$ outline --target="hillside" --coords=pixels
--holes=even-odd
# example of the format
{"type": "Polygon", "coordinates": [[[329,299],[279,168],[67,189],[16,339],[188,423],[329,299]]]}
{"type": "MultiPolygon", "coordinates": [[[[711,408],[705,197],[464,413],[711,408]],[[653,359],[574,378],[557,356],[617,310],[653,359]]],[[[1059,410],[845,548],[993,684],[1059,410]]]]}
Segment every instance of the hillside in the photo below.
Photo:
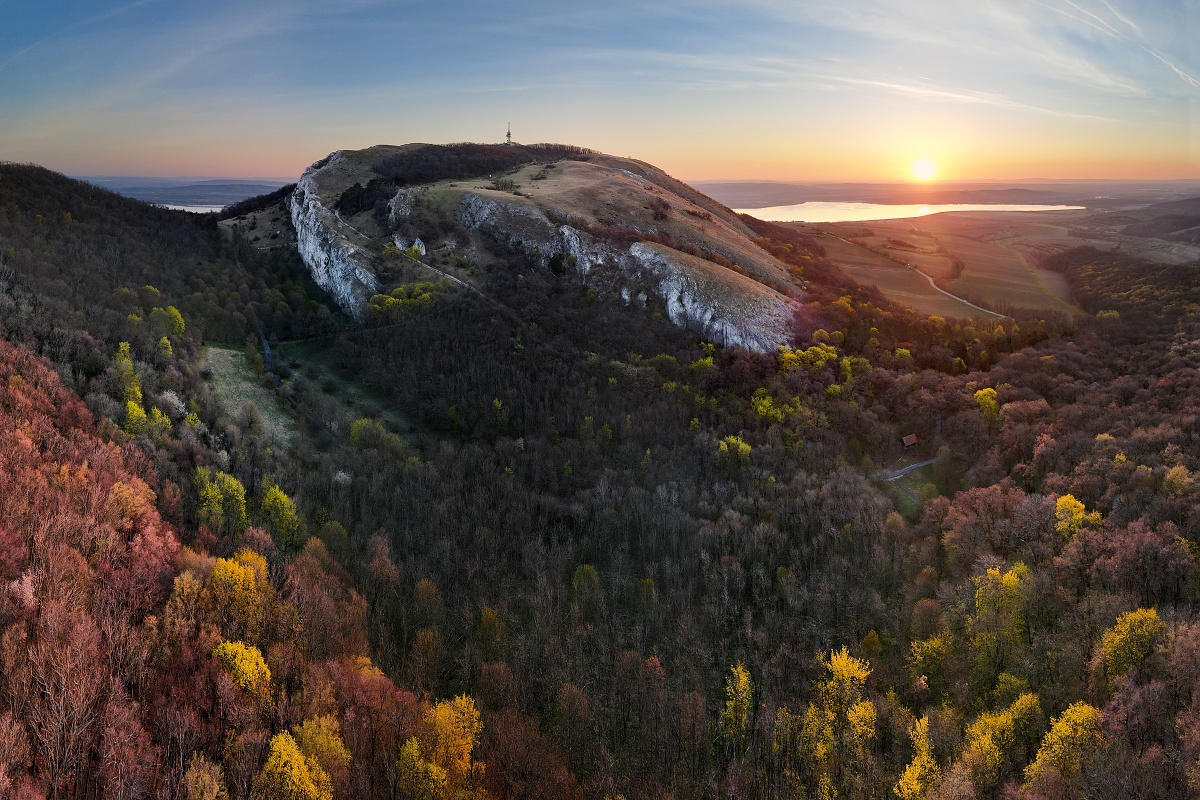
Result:
{"type": "Polygon", "coordinates": [[[306,170],[288,204],[301,253],[318,283],[333,295],[346,312],[362,319],[371,296],[390,291],[387,273],[388,244],[404,250],[420,239],[425,263],[470,284],[476,270],[488,271],[509,260],[495,251],[517,255],[524,268],[578,274],[592,289],[663,309],[671,321],[717,343],[770,352],[789,341],[794,302],[802,296],[800,283],[784,265],[755,245],[752,231],[726,208],[645,163],[560,146],[410,145],[335,152],[306,170]]]}
{"type": "Polygon", "coordinates": [[[1158,203],[1148,206],[1145,210],[1153,212],[1171,212],[1192,215],[1200,214],[1200,197],[1194,197],[1180,200],[1176,200],[1158,203]]]}
{"type": "MultiPolygon", "coordinates": [[[[365,171],[323,207],[362,232],[365,269],[382,291],[365,299],[362,323],[346,316],[289,246],[254,247],[237,216],[283,212],[278,200],[254,201],[225,221],[154,208],[34,167],[0,166],[0,465],[0,797],[435,798],[582,800],[741,797],[1087,798],[1127,784],[1148,798],[1189,797],[1200,758],[1200,461],[1200,328],[1191,273],[1105,252],[1074,250],[1051,260],[1094,317],[959,320],[913,314],[836,270],[802,230],[728,215],[647,168],[635,193],[600,155],[561,149],[551,161],[613,191],[605,226],[663,225],[678,246],[693,214],[633,207],[634,198],[671,196],[749,240],[805,286],[789,328],[795,345],[769,352],[717,345],[676,324],[648,293],[645,307],[575,268],[558,271],[519,245],[556,207],[592,205],[573,177],[486,188],[534,167],[507,162],[498,178],[458,177],[480,162],[416,148],[393,150],[390,175],[414,185],[371,189],[365,171]],[[419,260],[377,241],[385,234],[431,242],[419,260]],[[487,234],[455,216],[463,201],[497,227],[487,234]],[[411,189],[409,215],[388,221],[388,202],[411,189]]],[[[758,281],[638,232],[620,251],[667,259],[703,292],[752,283],[729,297],[752,303],[758,281]]]]}

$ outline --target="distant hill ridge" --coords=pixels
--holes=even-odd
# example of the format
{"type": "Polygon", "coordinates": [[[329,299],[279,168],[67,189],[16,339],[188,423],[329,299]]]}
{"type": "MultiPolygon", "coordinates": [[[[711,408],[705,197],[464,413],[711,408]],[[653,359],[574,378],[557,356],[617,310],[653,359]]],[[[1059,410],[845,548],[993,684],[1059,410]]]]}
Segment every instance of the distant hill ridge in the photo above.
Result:
{"type": "Polygon", "coordinates": [[[213,179],[159,178],[140,176],[80,176],[75,178],[126,196],[159,205],[202,206],[224,206],[278,190],[287,181],[267,179],[251,179],[217,178],[213,179]]]}
{"type": "Polygon", "coordinates": [[[701,190],[731,207],[744,209],[797,204],[807,202],[865,202],[887,204],[1012,203],[1028,204],[1054,201],[1057,193],[1045,190],[1012,187],[992,188],[976,185],[952,186],[922,186],[907,184],[890,184],[856,183],[826,185],[745,181],[741,182],[699,182],[694,184],[701,190]]]}
{"type": "Polygon", "coordinates": [[[1147,210],[1170,212],[1176,212],[1182,214],[1200,215],[1200,197],[1195,197],[1186,199],[1159,203],[1149,206],[1147,210]]]}

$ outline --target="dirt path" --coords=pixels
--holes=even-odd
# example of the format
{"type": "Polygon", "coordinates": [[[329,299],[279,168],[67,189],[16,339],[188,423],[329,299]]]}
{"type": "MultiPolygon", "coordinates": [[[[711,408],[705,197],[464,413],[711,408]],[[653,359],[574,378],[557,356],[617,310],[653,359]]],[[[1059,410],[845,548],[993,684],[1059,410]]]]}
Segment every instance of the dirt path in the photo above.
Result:
{"type": "Polygon", "coordinates": [[[941,293],[975,309],[1000,318],[1012,318],[1007,316],[982,307],[964,299],[945,290],[938,286],[932,277],[910,264],[909,268],[923,276],[929,283],[932,288],[941,293]]]}
{"type": "Polygon", "coordinates": [[[404,256],[414,263],[472,292],[495,307],[511,319],[519,321],[517,315],[510,309],[486,294],[472,284],[442,270],[404,253],[404,256]]]}
{"type": "Polygon", "coordinates": [[[871,476],[870,480],[879,482],[882,481],[894,481],[916,470],[934,463],[935,459],[928,459],[891,472],[871,476]]]}
{"type": "MultiPolygon", "coordinates": [[[[918,268],[910,264],[904,264],[910,269],[919,274],[927,280],[932,288],[944,295],[970,307],[990,315],[1002,318],[1011,318],[1006,315],[1001,314],[972,303],[937,286],[932,277],[918,268]]],[[[862,246],[827,231],[827,235],[853,246],[860,247],[862,246]]],[[[899,261],[896,266],[900,266],[899,261]]]]}

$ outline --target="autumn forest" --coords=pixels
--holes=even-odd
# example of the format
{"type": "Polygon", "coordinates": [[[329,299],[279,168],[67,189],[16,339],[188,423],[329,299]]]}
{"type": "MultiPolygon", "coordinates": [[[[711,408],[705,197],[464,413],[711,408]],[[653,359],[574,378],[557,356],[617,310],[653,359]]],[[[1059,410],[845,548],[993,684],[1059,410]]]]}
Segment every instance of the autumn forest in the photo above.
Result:
{"type": "Polygon", "coordinates": [[[1179,798],[1200,793],[1200,286],[1195,267],[1165,267],[1090,247],[1066,251],[1043,265],[1064,275],[1083,314],[954,319],[917,315],[839,272],[816,242],[788,227],[751,221],[759,243],[808,283],[790,347],[768,354],[716,347],[669,323],[660,307],[636,308],[560,272],[513,262],[477,275],[488,296],[415,276],[358,325],[313,283],[294,248],[259,249],[219,228],[216,217],[163,210],[36,167],[1,164],[0,189],[0,798],[249,800],[832,798],[954,799],[1179,798]],[[223,404],[212,348],[243,356],[261,403],[223,404]],[[912,434],[927,467],[905,482],[881,480],[912,434]]]}

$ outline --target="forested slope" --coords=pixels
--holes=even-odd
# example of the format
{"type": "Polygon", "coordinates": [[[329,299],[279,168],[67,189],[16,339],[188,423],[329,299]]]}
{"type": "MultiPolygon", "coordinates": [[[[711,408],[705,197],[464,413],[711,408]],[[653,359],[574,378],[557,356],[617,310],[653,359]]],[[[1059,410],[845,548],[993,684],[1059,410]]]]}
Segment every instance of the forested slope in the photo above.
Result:
{"type": "Polygon", "coordinates": [[[1176,276],[1082,251],[1063,264],[1076,292],[1103,315],[1093,323],[920,319],[847,280],[801,237],[776,226],[755,227],[760,243],[808,283],[794,326],[798,347],[760,355],[711,347],[646,310],[515,258],[473,276],[486,296],[399,272],[396,304],[361,328],[337,316],[287,255],[257,253],[200,218],[154,210],[35,168],[0,169],[0,314],[8,344],[0,345],[0,660],[0,797],[883,797],[1181,797],[1195,791],[1200,750],[1200,622],[1197,618],[1199,324],[1176,276]],[[260,335],[271,344],[279,400],[297,418],[297,445],[285,452],[264,439],[252,409],[220,409],[198,364],[201,337],[245,344],[263,366],[260,335]],[[908,489],[871,484],[866,477],[905,455],[899,438],[918,433],[917,457],[936,459],[908,489]]]}

